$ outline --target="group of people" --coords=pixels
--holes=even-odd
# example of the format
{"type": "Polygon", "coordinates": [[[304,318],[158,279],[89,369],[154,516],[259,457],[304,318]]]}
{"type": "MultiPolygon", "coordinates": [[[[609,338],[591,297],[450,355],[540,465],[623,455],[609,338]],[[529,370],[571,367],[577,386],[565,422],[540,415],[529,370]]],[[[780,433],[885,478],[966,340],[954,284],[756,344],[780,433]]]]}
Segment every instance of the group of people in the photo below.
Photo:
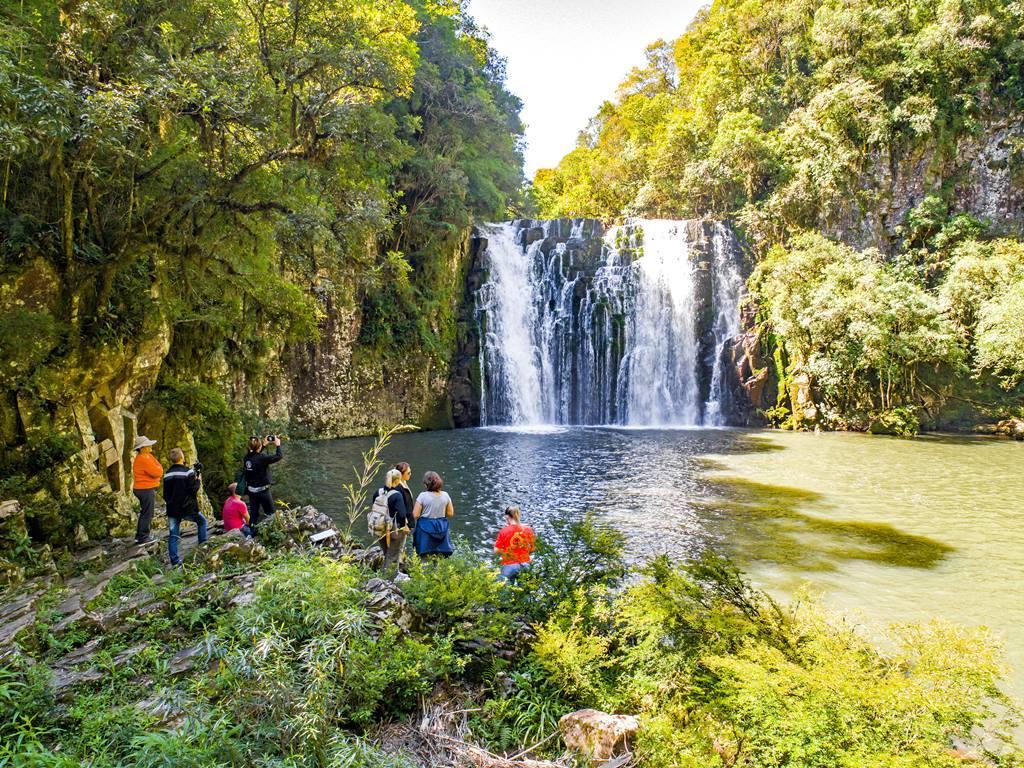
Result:
{"type": "MultiPolygon", "coordinates": [[[[408,482],[411,477],[411,468],[407,462],[400,462],[386,472],[384,486],[377,490],[367,520],[370,533],[375,536],[383,552],[385,569],[396,568],[400,565],[408,538],[412,535],[414,549],[419,557],[449,557],[454,551],[450,535],[450,520],[455,514],[454,504],[449,494],[443,490],[443,480],[437,472],[427,471],[422,480],[424,490],[414,500],[408,482]]],[[[532,529],[521,522],[521,512],[519,506],[511,505],[504,509],[505,525],[498,534],[494,548],[501,560],[500,578],[513,582],[520,571],[529,564],[535,544],[535,535],[532,529]]]]}
{"type": "MultiPolygon", "coordinates": [[[[198,495],[202,483],[200,462],[187,467],[183,449],[175,447],[168,452],[169,467],[165,473],[152,448],[158,442],[143,435],[137,438],[134,445],[136,456],[133,462],[134,494],[141,504],[135,539],[140,546],[152,541],[151,528],[156,501],[156,489],[162,484],[168,522],[168,554],[171,565],[181,564],[179,549],[181,521],[193,521],[198,527],[198,541],[202,543],[208,539],[208,523],[199,506],[198,495]]],[[[246,454],[236,481],[228,486],[229,495],[222,508],[222,518],[225,532],[240,528],[245,536],[255,536],[261,519],[274,513],[270,466],[283,458],[280,437],[269,435],[265,437],[253,436],[249,438],[246,454]],[[241,498],[245,493],[249,498],[249,506],[241,498]]]]}
{"type": "MultiPolygon", "coordinates": [[[[411,533],[414,550],[421,557],[447,557],[453,553],[449,522],[455,513],[452,497],[443,489],[443,480],[437,472],[428,471],[423,478],[424,491],[414,498],[408,484],[412,470],[407,462],[400,462],[386,472],[384,486],[377,490],[367,517],[370,532],[376,537],[383,552],[385,568],[398,569],[411,533]]],[[[199,506],[198,495],[202,482],[202,464],[186,466],[184,451],[176,446],[168,452],[169,467],[165,473],[152,448],[158,441],[140,435],[133,446],[137,454],[133,463],[134,494],[141,504],[135,539],[141,546],[153,540],[150,532],[156,501],[156,489],[162,484],[169,529],[168,552],[171,565],[181,564],[179,549],[181,521],[186,520],[196,523],[200,544],[208,539],[208,523],[199,506]]],[[[246,536],[257,536],[260,522],[275,512],[270,466],[283,459],[280,436],[250,436],[242,466],[235,481],[228,486],[229,495],[222,506],[222,519],[225,532],[238,529],[246,536]],[[242,499],[248,495],[249,505],[242,499]]],[[[498,534],[494,547],[501,560],[501,577],[510,582],[529,564],[535,543],[534,530],[521,523],[519,506],[511,505],[504,510],[505,525],[498,534]]]]}

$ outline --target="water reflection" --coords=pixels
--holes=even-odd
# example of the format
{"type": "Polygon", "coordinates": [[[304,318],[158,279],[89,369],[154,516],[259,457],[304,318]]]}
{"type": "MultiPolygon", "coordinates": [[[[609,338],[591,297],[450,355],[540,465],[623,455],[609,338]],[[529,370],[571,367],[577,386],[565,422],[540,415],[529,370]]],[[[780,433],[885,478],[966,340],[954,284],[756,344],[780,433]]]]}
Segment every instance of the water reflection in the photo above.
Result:
{"type": "MultiPolygon", "coordinates": [[[[526,517],[542,534],[556,519],[579,519],[588,509],[619,526],[631,540],[630,553],[639,559],[658,552],[680,557],[694,555],[719,538],[702,521],[704,500],[715,491],[703,476],[701,455],[770,452],[780,449],[760,434],[714,429],[661,431],[632,429],[576,428],[542,432],[504,429],[484,429],[398,435],[383,456],[389,465],[402,460],[412,463],[415,491],[422,473],[431,468],[441,473],[458,511],[452,528],[478,548],[488,548],[500,524],[500,512],[508,503],[520,504],[526,517]]],[[[313,503],[340,521],[345,519],[339,486],[353,475],[351,467],[359,462],[359,454],[371,444],[369,438],[302,443],[292,447],[288,462],[277,474],[282,480],[277,495],[303,503],[313,503]]]]}
{"type": "MultiPolygon", "coordinates": [[[[657,553],[688,559],[710,546],[724,549],[744,565],[765,561],[800,572],[832,570],[844,559],[870,560],[892,565],[926,568],[937,564],[952,547],[933,539],[907,533],[888,523],[828,519],[829,505],[822,494],[798,488],[761,483],[734,476],[720,476],[723,458],[754,454],[776,454],[786,449],[766,434],[721,429],[655,430],[596,428],[561,428],[543,431],[499,428],[399,435],[383,455],[388,465],[404,459],[413,465],[414,481],[428,468],[441,472],[458,511],[452,527],[475,547],[487,550],[500,523],[500,511],[511,502],[520,505],[529,521],[543,534],[556,519],[578,519],[589,509],[620,528],[629,538],[631,559],[640,560],[657,553]]],[[[296,447],[284,477],[288,478],[279,491],[280,496],[314,504],[341,521],[345,519],[339,490],[370,439],[309,442],[296,447]]]]}

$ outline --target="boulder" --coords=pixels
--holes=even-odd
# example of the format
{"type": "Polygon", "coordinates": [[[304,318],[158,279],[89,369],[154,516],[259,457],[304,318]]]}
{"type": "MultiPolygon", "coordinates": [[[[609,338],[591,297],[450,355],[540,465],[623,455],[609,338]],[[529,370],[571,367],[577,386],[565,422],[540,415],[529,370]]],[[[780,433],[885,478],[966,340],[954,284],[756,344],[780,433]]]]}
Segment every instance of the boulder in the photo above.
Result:
{"type": "Polygon", "coordinates": [[[47,592],[46,585],[41,586],[29,587],[27,591],[15,597],[5,597],[5,602],[0,608],[0,647],[13,643],[14,639],[20,632],[34,623],[36,616],[36,606],[38,601],[47,592]]]}
{"type": "Polygon", "coordinates": [[[296,509],[280,510],[275,513],[273,524],[296,545],[305,546],[309,544],[310,536],[328,531],[333,531],[335,535],[320,541],[319,547],[340,548],[342,539],[332,519],[327,515],[318,511],[315,507],[308,505],[296,509]]]}
{"type": "Polygon", "coordinates": [[[1024,419],[1018,418],[1011,418],[998,422],[991,431],[997,434],[1005,435],[1016,440],[1024,440],[1024,419]]]}
{"type": "Polygon", "coordinates": [[[209,568],[218,569],[227,563],[239,563],[250,564],[260,562],[267,558],[266,550],[256,540],[243,538],[239,540],[235,539],[226,542],[209,551],[204,558],[209,568]]]}
{"type": "MultiPolygon", "coordinates": [[[[99,642],[92,642],[74,654],[70,654],[54,665],[54,672],[51,682],[51,687],[59,701],[69,701],[74,698],[72,689],[80,685],[97,682],[109,676],[110,672],[106,669],[92,665],[93,657],[98,648],[99,642]],[[89,665],[82,668],[74,668],[87,663],[89,665]]],[[[111,669],[121,669],[131,661],[133,657],[149,647],[149,643],[144,641],[124,650],[114,657],[110,666],[111,669]]]]}
{"type": "Polygon", "coordinates": [[[368,596],[365,604],[370,613],[380,622],[393,624],[405,631],[410,631],[413,626],[415,619],[414,615],[400,588],[394,582],[379,578],[373,578],[364,586],[368,596]]]}
{"type": "Polygon", "coordinates": [[[380,547],[373,546],[365,549],[356,549],[351,551],[349,555],[353,561],[371,570],[379,570],[383,563],[384,559],[384,555],[380,547]]]}
{"type": "Polygon", "coordinates": [[[610,760],[616,756],[630,751],[630,744],[634,739],[639,728],[638,718],[631,715],[614,715],[591,709],[584,709],[563,716],[558,723],[563,740],[568,748],[595,762],[610,760]]]}
{"type": "Polygon", "coordinates": [[[201,644],[180,649],[168,662],[168,671],[170,675],[177,676],[190,671],[203,660],[204,648],[201,644]]]}

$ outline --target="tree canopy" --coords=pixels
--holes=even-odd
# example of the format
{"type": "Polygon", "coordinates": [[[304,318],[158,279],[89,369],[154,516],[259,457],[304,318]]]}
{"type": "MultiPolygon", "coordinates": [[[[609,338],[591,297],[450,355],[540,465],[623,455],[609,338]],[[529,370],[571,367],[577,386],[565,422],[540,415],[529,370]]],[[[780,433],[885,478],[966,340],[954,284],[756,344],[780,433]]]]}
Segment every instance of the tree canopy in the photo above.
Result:
{"type": "MultiPolygon", "coordinates": [[[[505,89],[503,64],[459,0],[313,0],[296,4],[269,0],[92,0],[87,3],[28,0],[0,8],[0,238],[7,284],[32,270],[41,285],[16,288],[24,307],[3,296],[0,325],[16,337],[0,348],[3,386],[39,392],[47,373],[88,362],[101,350],[150,339],[165,323],[170,330],[167,377],[208,378],[214,370],[258,371],[272,349],[316,336],[321,304],[317,292],[334,290],[341,305],[366,306],[370,341],[402,332],[406,320],[428,352],[440,355],[452,331],[437,319],[436,272],[447,268],[454,233],[463,231],[473,216],[500,217],[518,198],[521,182],[519,102],[505,89]],[[407,318],[373,315],[373,297],[382,285],[407,285],[406,271],[414,270],[417,288],[406,297],[407,318]],[[28,324],[41,330],[31,343],[15,333],[28,324]]],[[[62,398],[63,377],[55,374],[44,399],[62,398]]]]}

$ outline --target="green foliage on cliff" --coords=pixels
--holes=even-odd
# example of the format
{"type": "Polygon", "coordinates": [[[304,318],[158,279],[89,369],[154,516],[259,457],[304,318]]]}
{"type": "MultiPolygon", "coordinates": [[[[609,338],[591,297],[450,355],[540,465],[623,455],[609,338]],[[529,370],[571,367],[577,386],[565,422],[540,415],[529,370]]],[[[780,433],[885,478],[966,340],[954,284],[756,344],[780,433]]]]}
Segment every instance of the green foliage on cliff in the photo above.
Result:
{"type": "MultiPolygon", "coordinates": [[[[321,0],[305,3],[180,0],[164,3],[99,0],[83,6],[27,0],[0,7],[0,244],[0,389],[37,393],[45,403],[40,414],[101,387],[122,387],[124,372],[142,355],[149,361],[132,386],[145,389],[155,382],[201,382],[238,397],[269,397],[274,362],[288,345],[314,339],[326,305],[365,308],[364,342],[376,352],[401,344],[446,359],[452,339],[459,238],[473,215],[501,217],[520,192],[519,102],[504,89],[502,64],[460,0],[321,0]],[[394,294],[395,265],[409,269],[406,287],[394,294]]],[[[2,425],[5,441],[24,437],[25,425],[2,425]]]]}
{"type": "Polygon", "coordinates": [[[246,449],[241,420],[220,391],[208,385],[200,383],[183,383],[165,379],[162,385],[153,390],[150,396],[190,430],[194,437],[197,453],[204,463],[203,482],[208,493],[223,495],[228,484],[235,481],[235,474],[241,467],[241,459],[246,449]]]}
{"type": "Polygon", "coordinates": [[[762,265],[753,283],[762,318],[791,361],[783,376],[783,392],[797,374],[811,376],[809,395],[820,408],[810,421],[828,426],[856,428],[898,422],[913,432],[918,418],[939,421],[943,403],[954,397],[994,416],[1021,399],[1020,282],[1004,262],[1017,241],[985,242],[991,234],[1021,235],[1020,210],[997,210],[998,220],[982,222],[964,212],[966,187],[986,183],[985,174],[1006,174],[1010,198],[1019,197],[1024,159],[1018,115],[1024,103],[1024,12],[1020,4],[988,0],[918,0],[897,5],[880,0],[718,0],[702,11],[681,38],[649,47],[647,65],[633,71],[580,135],[579,146],[554,168],[539,171],[532,192],[543,216],[733,218],[762,265]],[[860,253],[807,237],[811,231],[869,250],[860,253]],[[947,295],[963,305],[969,295],[985,306],[967,313],[943,302],[947,295]],[[972,162],[977,145],[994,135],[998,149],[972,162]]]}
{"type": "Polygon", "coordinates": [[[983,241],[950,237],[947,224],[932,240],[944,245],[908,250],[891,260],[872,248],[859,252],[815,234],[802,234],[771,250],[754,271],[750,283],[763,320],[781,340],[788,354],[788,374],[804,373],[811,378],[820,423],[833,427],[870,429],[901,434],[916,432],[920,410],[933,419],[947,399],[972,395],[976,407],[996,413],[1024,397],[1024,331],[1019,320],[1020,296],[1024,294],[1024,246],[1017,240],[983,241]]]}
{"type": "Polygon", "coordinates": [[[942,152],[954,152],[957,138],[985,131],[985,120],[1009,116],[1024,100],[1024,49],[1019,45],[1024,15],[1019,5],[991,0],[923,0],[895,5],[879,0],[719,0],[700,13],[685,34],[671,42],[658,41],[648,49],[648,63],[622,82],[613,101],[605,102],[580,138],[580,146],[556,168],[540,172],[533,185],[543,216],[593,215],[608,219],[628,215],[671,217],[738,215],[756,237],[770,240],[788,228],[828,226],[853,203],[864,209],[879,202],[879,188],[861,183],[874,165],[899,159],[926,142],[938,142],[942,152]]]}
{"type": "Polygon", "coordinates": [[[918,375],[923,366],[943,366],[953,375],[960,373],[964,357],[955,326],[943,316],[939,300],[911,279],[899,274],[875,251],[858,252],[817,235],[801,235],[785,247],[776,247],[759,265],[750,282],[768,323],[783,338],[794,365],[812,375],[826,424],[867,422],[875,415],[917,403],[924,385],[918,375]]]}

